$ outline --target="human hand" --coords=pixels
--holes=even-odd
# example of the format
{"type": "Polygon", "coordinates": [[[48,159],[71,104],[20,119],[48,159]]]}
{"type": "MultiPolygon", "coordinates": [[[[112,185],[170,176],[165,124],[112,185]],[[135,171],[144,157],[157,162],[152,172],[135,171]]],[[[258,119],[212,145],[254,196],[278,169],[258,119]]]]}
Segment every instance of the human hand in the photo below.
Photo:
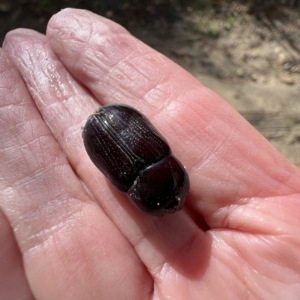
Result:
{"type": "Polygon", "coordinates": [[[117,24],[86,11],[65,9],[51,19],[45,36],[30,30],[19,29],[8,34],[0,55],[1,108],[0,113],[1,162],[0,185],[0,243],[0,299],[162,299],[299,299],[300,291],[300,172],[283,157],[249,124],[223,100],[175,64],[136,39],[117,24]],[[185,165],[190,178],[191,190],[183,210],[177,213],[158,218],[146,215],[139,211],[121,194],[115,191],[91,162],[84,149],[81,137],[81,128],[90,114],[102,104],[123,103],[139,109],[167,139],[176,157],[185,165]]]}

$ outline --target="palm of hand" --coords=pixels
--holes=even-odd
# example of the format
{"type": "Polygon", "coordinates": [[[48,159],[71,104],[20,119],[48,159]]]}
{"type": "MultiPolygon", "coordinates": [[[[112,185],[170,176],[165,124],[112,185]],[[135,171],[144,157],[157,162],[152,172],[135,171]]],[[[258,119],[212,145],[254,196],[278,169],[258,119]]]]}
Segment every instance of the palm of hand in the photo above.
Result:
{"type": "Polygon", "coordinates": [[[46,37],[28,30],[18,30],[7,37],[0,57],[1,69],[0,79],[4,91],[1,108],[1,189],[2,229],[1,238],[7,246],[2,249],[0,275],[6,285],[2,291],[6,299],[95,299],[221,299],[296,299],[300,293],[300,239],[297,233],[300,223],[299,212],[300,172],[286,161],[248,124],[221,99],[204,87],[173,63],[134,39],[118,25],[87,12],[66,9],[51,20],[46,37]],[[185,164],[191,179],[191,192],[185,208],[179,213],[161,218],[146,216],[138,211],[121,195],[113,190],[85,154],[81,139],[81,128],[89,114],[99,106],[111,102],[122,102],[139,108],[168,139],[177,157],[185,164]],[[19,70],[20,76],[7,56],[19,70]]]}

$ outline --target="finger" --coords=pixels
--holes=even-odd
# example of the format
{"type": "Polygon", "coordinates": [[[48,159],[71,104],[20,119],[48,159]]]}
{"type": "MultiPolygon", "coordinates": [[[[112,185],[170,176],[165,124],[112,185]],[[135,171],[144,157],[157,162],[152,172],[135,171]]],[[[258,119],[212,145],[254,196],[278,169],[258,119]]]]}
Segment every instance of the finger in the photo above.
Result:
{"type": "Polygon", "coordinates": [[[184,163],[190,175],[191,183],[191,195],[189,203],[195,210],[203,214],[211,227],[223,227],[229,214],[229,208],[233,205],[243,205],[258,197],[282,196],[299,192],[299,170],[293,166],[266,141],[262,136],[223,100],[211,91],[204,87],[188,74],[173,63],[137,40],[121,27],[106,19],[85,11],[65,10],[52,17],[48,26],[47,35],[52,48],[74,77],[91,90],[102,104],[121,102],[135,106],[152,119],[155,126],[166,136],[178,158],[184,163]]]}
{"type": "Polygon", "coordinates": [[[31,290],[37,299],[113,299],[142,299],[152,290],[152,280],[130,245],[94,201],[90,199],[82,184],[74,173],[65,156],[38,112],[19,74],[1,51],[0,56],[0,78],[2,93],[0,112],[0,153],[1,175],[0,206],[12,226],[19,247],[23,257],[25,270],[31,290]]]}
{"type": "Polygon", "coordinates": [[[27,300],[34,299],[28,285],[23,266],[22,257],[11,228],[9,222],[0,210],[0,276],[0,299],[21,300],[27,300]]]}
{"type": "MultiPolygon", "coordinates": [[[[73,79],[54,54],[43,37],[27,30],[11,32],[7,37],[4,44],[5,50],[9,52],[12,59],[22,75],[44,119],[52,130],[53,134],[63,150],[67,154],[68,160],[78,175],[83,180],[109,216],[134,247],[142,261],[156,278],[160,276],[160,271],[166,264],[175,270],[166,282],[172,282],[170,288],[179,277],[186,277],[187,274],[197,276],[202,272],[206,262],[208,243],[204,242],[201,232],[194,222],[185,211],[174,215],[161,218],[146,216],[131,205],[124,196],[110,188],[103,176],[91,162],[84,150],[81,134],[81,127],[87,116],[84,110],[80,110],[76,107],[92,107],[95,102],[85,90],[73,79]],[[194,259],[199,250],[203,253],[204,260],[194,259]],[[63,96],[57,95],[57,90],[63,87],[63,96]]],[[[163,283],[160,279],[156,289],[161,290],[163,283]]]]}

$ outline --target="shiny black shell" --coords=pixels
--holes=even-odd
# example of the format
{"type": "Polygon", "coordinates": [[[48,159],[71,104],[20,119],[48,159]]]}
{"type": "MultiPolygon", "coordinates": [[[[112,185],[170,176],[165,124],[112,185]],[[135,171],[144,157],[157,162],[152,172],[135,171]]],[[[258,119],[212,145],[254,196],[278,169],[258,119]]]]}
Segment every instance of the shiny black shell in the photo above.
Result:
{"type": "Polygon", "coordinates": [[[128,106],[122,105],[107,105],[100,108],[92,115],[88,119],[84,127],[82,134],[85,148],[90,158],[93,162],[118,190],[125,193],[133,204],[146,213],[153,215],[162,215],[180,210],[184,203],[187,194],[189,190],[189,178],[184,168],[180,162],[172,156],[170,148],[166,141],[146,118],[136,110],[128,106]]]}

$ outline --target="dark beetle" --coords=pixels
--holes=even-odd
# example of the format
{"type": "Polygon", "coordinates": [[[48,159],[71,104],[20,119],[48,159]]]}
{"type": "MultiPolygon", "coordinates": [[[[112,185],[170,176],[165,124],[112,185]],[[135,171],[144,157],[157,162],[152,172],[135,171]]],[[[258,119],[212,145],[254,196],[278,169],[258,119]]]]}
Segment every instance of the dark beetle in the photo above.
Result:
{"type": "Polygon", "coordinates": [[[100,108],[92,115],[88,119],[83,131],[83,139],[86,150],[90,158],[93,162],[118,190],[125,193],[133,204],[141,210],[149,214],[158,216],[175,212],[181,209],[183,205],[187,194],[189,190],[189,179],[185,169],[179,161],[171,155],[171,151],[166,141],[157,131],[149,121],[136,110],[128,106],[122,105],[108,105],[100,108]]]}

